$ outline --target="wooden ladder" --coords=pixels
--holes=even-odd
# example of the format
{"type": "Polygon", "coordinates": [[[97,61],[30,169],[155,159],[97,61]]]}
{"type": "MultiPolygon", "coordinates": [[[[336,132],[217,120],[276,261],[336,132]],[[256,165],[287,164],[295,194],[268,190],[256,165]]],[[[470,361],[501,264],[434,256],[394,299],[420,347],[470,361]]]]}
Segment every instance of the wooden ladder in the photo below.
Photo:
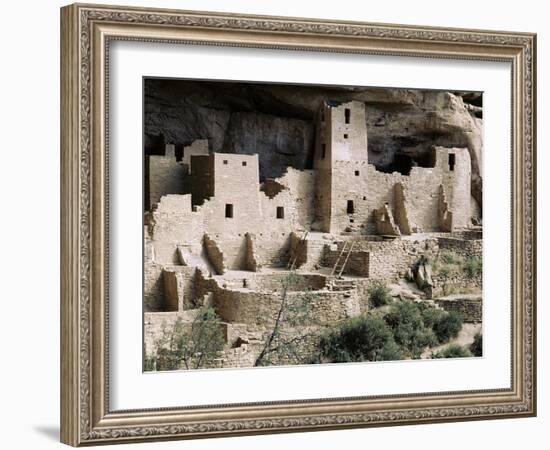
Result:
{"type": "Polygon", "coordinates": [[[331,273],[331,277],[337,273],[337,278],[341,277],[342,274],[348,261],[352,251],[355,245],[355,240],[348,247],[348,243],[349,242],[345,241],[341,251],[338,256],[336,260],[331,273]]]}
{"type": "Polygon", "coordinates": [[[298,244],[294,253],[294,258],[288,263],[287,268],[291,271],[295,269],[295,266],[298,258],[304,250],[306,239],[309,233],[308,231],[305,231],[298,244]]]}

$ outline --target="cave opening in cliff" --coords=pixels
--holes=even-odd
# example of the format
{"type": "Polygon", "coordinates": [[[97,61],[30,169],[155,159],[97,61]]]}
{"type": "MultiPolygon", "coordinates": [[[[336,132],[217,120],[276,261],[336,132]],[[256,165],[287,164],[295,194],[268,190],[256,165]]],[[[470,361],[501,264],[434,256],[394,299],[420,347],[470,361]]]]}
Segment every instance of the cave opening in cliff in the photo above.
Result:
{"type": "Polygon", "coordinates": [[[403,175],[410,175],[412,168],[415,167],[431,168],[435,167],[435,154],[432,152],[428,152],[423,154],[413,156],[401,153],[395,154],[394,158],[389,164],[376,168],[379,172],[390,173],[397,172],[403,175]]]}

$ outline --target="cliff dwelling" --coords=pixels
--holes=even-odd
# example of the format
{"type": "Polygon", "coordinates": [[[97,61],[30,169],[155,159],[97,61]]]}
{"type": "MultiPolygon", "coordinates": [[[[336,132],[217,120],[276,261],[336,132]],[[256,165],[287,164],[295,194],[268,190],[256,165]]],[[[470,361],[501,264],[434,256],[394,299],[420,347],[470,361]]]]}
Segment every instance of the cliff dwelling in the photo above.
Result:
{"type": "Polygon", "coordinates": [[[449,254],[466,267],[467,261],[482,259],[482,231],[478,208],[472,198],[472,163],[469,148],[433,145],[419,165],[413,158],[400,156],[393,164],[400,170],[380,170],[369,161],[366,102],[354,101],[323,101],[316,115],[311,168],[288,167],[280,177],[261,177],[259,154],[213,151],[209,139],[199,139],[177,151],[175,144],[165,144],[164,155],[146,155],[144,251],[144,352],[153,362],[145,370],[164,370],[188,368],[186,360],[169,367],[159,364],[167,331],[177,326],[194,330],[198,316],[206,306],[213,310],[224,340],[212,358],[200,368],[250,367],[271,364],[303,364],[326,361],[315,356],[332,326],[376,310],[372,300],[373,287],[383,286],[396,300],[424,304],[444,312],[459,311],[464,324],[474,324],[479,332],[481,321],[481,269],[471,273],[460,270],[445,274],[441,268],[449,254]],[[288,354],[273,351],[274,328],[279,327],[276,339],[287,333],[288,354]],[[303,321],[293,320],[295,311],[285,310],[295,300],[306,313],[303,321]]]}

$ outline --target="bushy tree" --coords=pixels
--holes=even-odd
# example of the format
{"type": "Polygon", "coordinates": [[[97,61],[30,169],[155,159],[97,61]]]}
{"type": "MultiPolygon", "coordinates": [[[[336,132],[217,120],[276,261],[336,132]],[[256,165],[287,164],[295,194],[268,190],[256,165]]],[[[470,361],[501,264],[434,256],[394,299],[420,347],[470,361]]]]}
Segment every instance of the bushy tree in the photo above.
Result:
{"type": "Polygon", "coordinates": [[[390,290],[384,285],[380,282],[376,282],[369,288],[367,292],[368,292],[369,302],[372,307],[375,308],[386,305],[391,302],[390,290]]]}
{"type": "Polygon", "coordinates": [[[470,256],[466,257],[463,263],[463,269],[466,274],[469,278],[474,278],[482,273],[482,257],[475,255],[477,256],[470,256]]]}
{"type": "Polygon", "coordinates": [[[397,360],[402,359],[402,355],[393,337],[391,330],[383,319],[370,315],[360,315],[346,320],[321,337],[320,344],[322,358],[332,362],[382,361],[387,360],[397,360]]]}
{"type": "Polygon", "coordinates": [[[433,330],[437,338],[440,343],[444,343],[457,336],[462,328],[463,323],[462,316],[456,312],[453,311],[443,314],[439,319],[433,326],[433,330]]]}
{"type": "Polygon", "coordinates": [[[431,306],[427,306],[421,309],[422,320],[423,320],[425,326],[429,328],[433,328],[447,313],[442,309],[431,306]]]}
{"type": "Polygon", "coordinates": [[[471,352],[474,356],[478,357],[482,356],[482,343],[483,339],[481,334],[477,333],[474,337],[474,341],[473,342],[470,346],[469,348],[471,352]]]}
{"type": "Polygon", "coordinates": [[[427,307],[422,310],[422,316],[425,326],[433,330],[439,343],[443,343],[448,342],[451,338],[456,337],[462,328],[463,322],[462,317],[459,313],[453,312],[447,312],[441,309],[432,307],[427,307]]]}
{"type": "Polygon", "coordinates": [[[445,348],[435,353],[432,353],[432,357],[437,359],[442,358],[456,358],[471,357],[472,355],[468,348],[455,344],[451,344],[445,348]]]}
{"type": "Polygon", "coordinates": [[[392,330],[396,342],[402,349],[406,353],[413,358],[419,358],[425,348],[437,344],[437,339],[432,329],[425,326],[420,308],[415,303],[408,301],[403,301],[392,304],[388,312],[384,317],[386,322],[392,330]]]}

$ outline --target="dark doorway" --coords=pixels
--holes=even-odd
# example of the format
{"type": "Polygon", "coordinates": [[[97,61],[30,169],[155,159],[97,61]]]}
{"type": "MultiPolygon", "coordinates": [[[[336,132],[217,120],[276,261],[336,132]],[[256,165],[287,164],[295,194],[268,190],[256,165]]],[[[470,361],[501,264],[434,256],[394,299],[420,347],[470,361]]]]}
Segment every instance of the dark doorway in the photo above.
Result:
{"type": "Polygon", "coordinates": [[[353,200],[348,200],[347,203],[347,214],[354,214],[354,204],[353,200]]]}

